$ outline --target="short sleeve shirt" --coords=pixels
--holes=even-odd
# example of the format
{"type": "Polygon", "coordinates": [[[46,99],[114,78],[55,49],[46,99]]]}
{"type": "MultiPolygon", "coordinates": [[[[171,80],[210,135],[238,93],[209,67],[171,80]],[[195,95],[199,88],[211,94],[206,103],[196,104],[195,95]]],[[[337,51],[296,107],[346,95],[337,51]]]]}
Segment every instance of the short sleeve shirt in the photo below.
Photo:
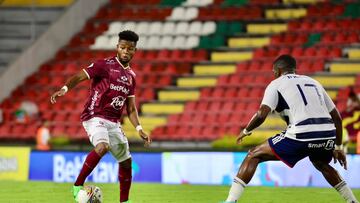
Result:
{"type": "Polygon", "coordinates": [[[134,97],[136,84],[135,79],[135,74],[130,67],[123,67],[123,66],[116,57],[114,57],[96,61],[83,70],[91,81],[90,93],[81,116],[82,121],[88,120],[94,117],[100,117],[115,122],[117,122],[120,118],[128,97],[134,97]]]}
{"type": "Polygon", "coordinates": [[[326,92],[322,85],[317,81],[307,76],[292,74],[288,74],[280,77],[271,82],[266,88],[262,102],[262,105],[266,105],[280,114],[288,124],[287,133],[295,135],[300,133],[317,132],[322,132],[331,131],[335,129],[334,125],[329,112],[333,110],[335,106],[333,102],[326,92]]]}

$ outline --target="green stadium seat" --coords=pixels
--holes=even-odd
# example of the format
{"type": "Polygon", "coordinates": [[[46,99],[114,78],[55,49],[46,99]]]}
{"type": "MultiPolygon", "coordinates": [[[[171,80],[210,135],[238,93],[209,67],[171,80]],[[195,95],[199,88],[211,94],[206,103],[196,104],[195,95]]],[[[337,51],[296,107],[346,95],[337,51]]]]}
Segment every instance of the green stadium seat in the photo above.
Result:
{"type": "Polygon", "coordinates": [[[226,35],[227,31],[228,33],[228,28],[229,24],[228,21],[220,21],[216,23],[216,33],[214,34],[226,35]]]}
{"type": "Polygon", "coordinates": [[[184,0],[162,0],[160,4],[162,6],[169,6],[174,7],[179,6],[184,2],[186,1],[184,0]]]}
{"type": "Polygon", "coordinates": [[[304,45],[304,47],[308,47],[312,46],[318,42],[320,41],[321,37],[321,33],[313,33],[309,35],[308,40],[304,45]]]}
{"type": "Polygon", "coordinates": [[[214,35],[216,36],[209,36],[201,37],[199,45],[199,48],[208,49],[213,49],[218,48],[225,45],[225,40],[223,36],[219,35],[214,35]]]}
{"type": "Polygon", "coordinates": [[[344,10],[343,16],[356,18],[359,17],[360,17],[360,3],[352,3],[348,4],[345,8],[345,12],[344,10]]]}
{"type": "Polygon", "coordinates": [[[229,30],[229,35],[233,35],[239,33],[241,33],[243,30],[243,24],[239,22],[231,22],[230,25],[229,29],[228,32],[229,30]]]}
{"type": "Polygon", "coordinates": [[[224,0],[222,4],[222,6],[230,7],[239,6],[243,6],[247,4],[248,2],[248,0],[224,0]]]}

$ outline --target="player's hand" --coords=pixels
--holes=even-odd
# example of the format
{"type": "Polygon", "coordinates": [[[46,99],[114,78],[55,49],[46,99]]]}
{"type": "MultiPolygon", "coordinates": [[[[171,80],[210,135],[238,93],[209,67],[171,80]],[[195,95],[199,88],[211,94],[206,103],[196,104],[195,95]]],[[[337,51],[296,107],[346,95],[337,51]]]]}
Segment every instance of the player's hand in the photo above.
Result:
{"type": "Polygon", "coordinates": [[[56,97],[63,96],[65,95],[66,91],[63,89],[59,89],[61,90],[54,92],[56,93],[53,93],[50,99],[51,99],[51,103],[53,104],[56,103],[56,97]]]}
{"type": "Polygon", "coordinates": [[[237,137],[236,143],[239,144],[241,143],[243,138],[247,136],[250,136],[251,134],[252,133],[248,134],[244,134],[244,131],[241,131],[239,135],[237,137]]]}
{"type": "Polygon", "coordinates": [[[149,147],[152,141],[151,137],[148,135],[142,130],[140,130],[139,133],[140,137],[142,138],[144,142],[144,146],[147,147],[149,147]]]}
{"type": "Polygon", "coordinates": [[[338,161],[342,167],[346,170],[347,170],[347,164],[345,152],[342,150],[334,150],[333,152],[334,164],[338,163],[336,162],[338,161]]]}

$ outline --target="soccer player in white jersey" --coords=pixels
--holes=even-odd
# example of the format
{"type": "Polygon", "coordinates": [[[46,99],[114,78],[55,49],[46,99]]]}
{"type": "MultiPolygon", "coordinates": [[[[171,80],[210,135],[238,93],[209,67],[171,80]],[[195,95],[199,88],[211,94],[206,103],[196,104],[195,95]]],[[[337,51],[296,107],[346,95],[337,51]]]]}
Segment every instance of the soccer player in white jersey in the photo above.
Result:
{"type": "Polygon", "coordinates": [[[310,77],[296,74],[296,61],[291,55],[282,55],[275,60],[273,64],[273,69],[276,79],[271,82],[266,88],[262,102],[259,109],[246,126],[237,138],[238,145],[246,136],[250,136],[252,131],[263,123],[270,112],[274,111],[279,112],[281,116],[287,123],[287,129],[281,133],[270,138],[263,143],[249,150],[248,154],[242,163],[236,176],[233,182],[226,202],[235,202],[239,199],[243,192],[245,187],[250,181],[254,174],[258,164],[265,161],[271,161],[280,160],[290,167],[292,167],[303,158],[308,157],[316,169],[320,171],[331,186],[333,186],[348,203],[358,203],[350,188],[334,168],[329,164],[333,157],[336,164],[337,160],[346,170],[347,168],[346,156],[342,148],[342,122],[338,111],[334,104],[320,83],[310,77]]]}

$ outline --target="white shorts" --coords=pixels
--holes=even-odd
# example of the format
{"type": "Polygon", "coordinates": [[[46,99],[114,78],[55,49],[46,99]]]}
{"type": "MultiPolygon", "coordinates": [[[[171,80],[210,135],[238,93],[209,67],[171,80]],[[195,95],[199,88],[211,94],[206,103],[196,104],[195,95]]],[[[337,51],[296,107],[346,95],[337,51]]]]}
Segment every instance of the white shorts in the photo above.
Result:
{"type": "Polygon", "coordinates": [[[84,128],[89,136],[90,141],[95,148],[99,142],[104,142],[109,144],[111,153],[115,158],[119,162],[121,162],[131,158],[129,148],[128,141],[121,127],[120,123],[116,123],[99,117],[94,117],[82,123],[84,128]]]}

